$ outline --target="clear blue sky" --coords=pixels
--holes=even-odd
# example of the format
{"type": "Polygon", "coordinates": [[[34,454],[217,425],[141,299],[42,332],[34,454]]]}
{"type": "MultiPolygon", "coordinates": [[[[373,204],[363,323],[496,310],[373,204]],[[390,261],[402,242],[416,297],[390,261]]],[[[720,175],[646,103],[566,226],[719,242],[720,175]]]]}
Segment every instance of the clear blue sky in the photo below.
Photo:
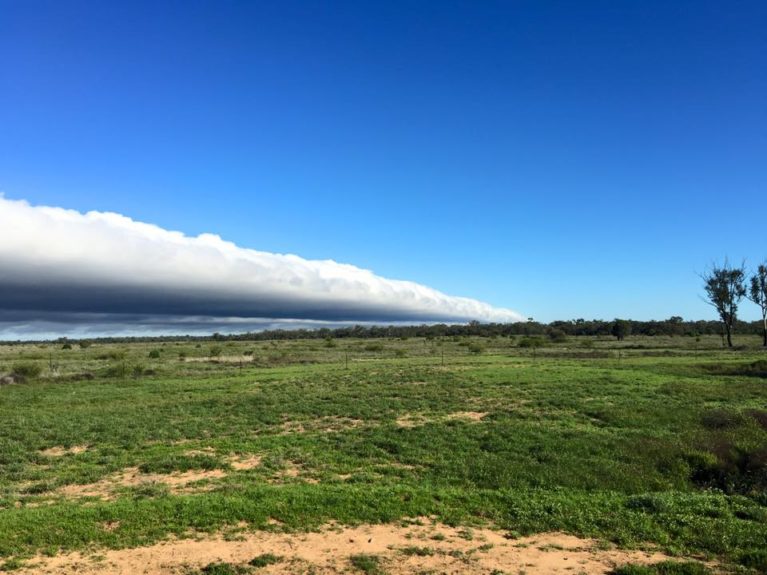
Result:
{"type": "MultiPolygon", "coordinates": [[[[767,2],[710,1],[304,2],[104,2],[0,0],[0,190],[9,198],[84,210],[109,210],[190,234],[213,232],[244,247],[352,263],[388,277],[413,280],[452,294],[477,298],[543,320],[575,318],[713,318],[713,310],[700,301],[699,273],[713,260],[746,258],[753,265],[767,257],[767,2]]],[[[744,304],[745,317],[756,318],[756,309],[744,304]]]]}

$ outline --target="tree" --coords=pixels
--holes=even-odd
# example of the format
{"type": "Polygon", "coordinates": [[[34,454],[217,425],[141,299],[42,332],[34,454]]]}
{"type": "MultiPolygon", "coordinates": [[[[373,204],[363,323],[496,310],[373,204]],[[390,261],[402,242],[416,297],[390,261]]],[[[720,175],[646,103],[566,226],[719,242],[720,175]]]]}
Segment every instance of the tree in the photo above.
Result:
{"type": "Polygon", "coordinates": [[[704,287],[708,303],[714,307],[717,311],[725,332],[728,346],[733,348],[732,339],[732,333],[734,324],[737,318],[737,312],[739,303],[746,294],[745,281],[746,274],[744,263],[739,267],[731,267],[726,259],[721,267],[714,263],[709,271],[700,276],[704,281],[704,287]]]}
{"type": "Polygon", "coordinates": [[[755,274],[750,279],[749,293],[745,296],[760,307],[762,316],[763,332],[763,345],[767,348],[767,260],[764,264],[759,265],[755,274]]]}
{"type": "Polygon", "coordinates": [[[616,319],[613,323],[611,329],[611,334],[617,338],[620,341],[624,340],[625,337],[631,334],[631,324],[628,320],[616,319]]]}

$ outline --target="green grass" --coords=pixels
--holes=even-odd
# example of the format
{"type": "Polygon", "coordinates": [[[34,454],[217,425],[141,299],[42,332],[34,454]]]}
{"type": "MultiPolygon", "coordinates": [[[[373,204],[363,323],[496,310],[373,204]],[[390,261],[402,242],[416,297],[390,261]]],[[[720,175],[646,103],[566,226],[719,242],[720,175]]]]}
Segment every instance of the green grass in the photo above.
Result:
{"type": "Polygon", "coordinates": [[[332,521],[348,524],[389,522],[430,514],[451,525],[490,524],[518,535],[557,530],[634,547],[652,544],[673,553],[705,556],[759,570],[767,535],[767,384],[760,370],[765,357],[756,340],[736,353],[720,349],[718,338],[679,338],[607,339],[574,339],[532,351],[504,338],[361,340],[254,342],[221,342],[219,355],[209,357],[213,344],[188,342],[100,344],[63,350],[60,344],[0,346],[0,375],[18,365],[38,365],[41,373],[22,384],[0,387],[0,558],[8,564],[47,549],[66,551],[94,545],[123,549],[193,532],[217,532],[245,521],[254,529],[310,530],[332,521]],[[208,480],[204,490],[175,490],[161,483],[115,490],[111,500],[63,497],[58,490],[66,486],[98,482],[132,468],[151,474],[222,471],[225,477],[208,480]],[[260,456],[257,467],[238,470],[236,460],[260,456]],[[88,447],[50,457],[43,449],[88,447]],[[478,420],[460,417],[463,412],[485,414],[478,420]]]}
{"type": "Polygon", "coordinates": [[[700,563],[690,562],[683,562],[667,561],[649,565],[628,565],[622,566],[614,570],[611,575],[711,575],[712,571],[700,563]]]}

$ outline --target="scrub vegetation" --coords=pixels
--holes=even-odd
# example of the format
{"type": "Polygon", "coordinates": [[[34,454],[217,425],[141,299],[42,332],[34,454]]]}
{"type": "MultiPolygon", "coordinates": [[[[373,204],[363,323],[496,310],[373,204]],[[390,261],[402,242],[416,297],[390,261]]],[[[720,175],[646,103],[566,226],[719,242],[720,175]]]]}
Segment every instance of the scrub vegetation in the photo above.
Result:
{"type": "MultiPolygon", "coordinates": [[[[487,526],[500,531],[511,541],[534,533],[560,532],[594,539],[619,548],[659,550],[680,560],[657,566],[621,565],[615,573],[707,573],[713,564],[717,570],[756,574],[767,570],[767,376],[760,335],[740,336],[736,350],[722,349],[719,336],[650,337],[626,335],[621,339],[608,335],[597,337],[520,338],[467,336],[410,338],[133,342],[45,343],[0,345],[0,373],[19,376],[0,388],[0,570],[16,569],[35,556],[53,556],[77,550],[132,548],[202,533],[236,537],[238,531],[305,532],[330,524],[351,526],[402,522],[423,516],[466,531],[487,526]]],[[[263,555],[241,565],[213,564],[197,568],[206,573],[251,572],[283,561],[279,556],[263,555]]],[[[385,573],[387,561],[360,553],[345,559],[357,572],[385,573]]],[[[430,544],[416,541],[398,553],[409,560],[430,559],[430,544]]]]}

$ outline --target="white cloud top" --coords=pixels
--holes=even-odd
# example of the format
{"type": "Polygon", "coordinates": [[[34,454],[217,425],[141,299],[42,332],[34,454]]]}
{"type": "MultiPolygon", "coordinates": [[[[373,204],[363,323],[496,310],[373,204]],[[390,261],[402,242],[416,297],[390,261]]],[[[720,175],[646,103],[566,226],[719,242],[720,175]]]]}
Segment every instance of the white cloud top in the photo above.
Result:
{"type": "Polygon", "coordinates": [[[278,318],[332,321],[455,321],[512,322],[522,320],[521,314],[467,298],[450,296],[414,282],[386,279],[361,268],[328,260],[307,260],[294,255],[275,254],[243,248],[210,233],[192,237],[110,212],[81,212],[54,207],[31,206],[26,201],[0,199],[0,310],[27,310],[32,318],[38,312],[132,313],[229,317],[278,318]]]}

